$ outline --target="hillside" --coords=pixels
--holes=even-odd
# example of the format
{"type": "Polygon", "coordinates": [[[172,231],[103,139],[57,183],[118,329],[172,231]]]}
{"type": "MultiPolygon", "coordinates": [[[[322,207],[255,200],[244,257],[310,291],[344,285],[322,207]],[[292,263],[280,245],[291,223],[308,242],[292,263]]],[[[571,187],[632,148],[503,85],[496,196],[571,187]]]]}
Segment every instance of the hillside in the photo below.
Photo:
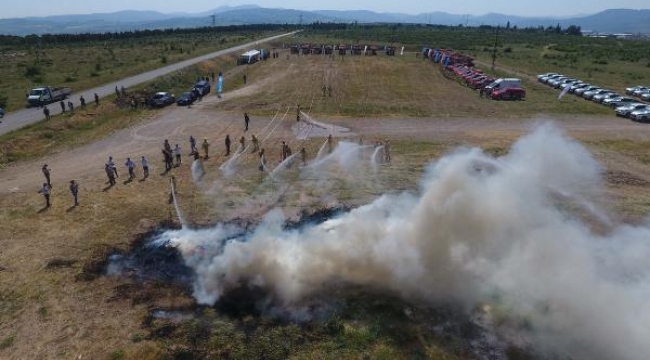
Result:
{"type": "Polygon", "coordinates": [[[546,18],[524,17],[493,13],[477,16],[460,15],[441,12],[424,13],[415,15],[396,13],[379,13],[365,10],[347,11],[329,10],[307,11],[291,9],[282,9],[264,8],[254,5],[245,5],[235,7],[223,6],[209,11],[198,13],[178,13],[166,14],[154,11],[124,11],[109,13],[4,19],[0,19],[0,34],[24,36],[31,34],[101,32],[178,27],[193,27],[208,26],[212,24],[211,15],[215,15],[215,25],[234,25],[268,23],[281,24],[285,23],[340,22],[375,23],[414,23],[448,25],[455,26],[461,24],[465,26],[496,25],[505,26],[509,21],[512,26],[524,27],[553,26],[558,24],[562,26],[577,25],[586,30],[610,33],[637,33],[650,34],[650,10],[611,9],[596,14],[570,18],[546,18]]]}

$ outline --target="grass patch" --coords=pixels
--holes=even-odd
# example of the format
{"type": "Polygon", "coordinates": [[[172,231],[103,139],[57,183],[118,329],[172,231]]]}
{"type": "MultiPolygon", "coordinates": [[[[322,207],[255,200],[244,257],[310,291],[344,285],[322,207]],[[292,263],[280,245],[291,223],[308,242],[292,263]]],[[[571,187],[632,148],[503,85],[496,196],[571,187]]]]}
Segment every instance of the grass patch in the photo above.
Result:
{"type": "Polygon", "coordinates": [[[11,347],[13,344],[15,340],[15,335],[10,335],[0,340],[0,350],[3,350],[11,347]]]}

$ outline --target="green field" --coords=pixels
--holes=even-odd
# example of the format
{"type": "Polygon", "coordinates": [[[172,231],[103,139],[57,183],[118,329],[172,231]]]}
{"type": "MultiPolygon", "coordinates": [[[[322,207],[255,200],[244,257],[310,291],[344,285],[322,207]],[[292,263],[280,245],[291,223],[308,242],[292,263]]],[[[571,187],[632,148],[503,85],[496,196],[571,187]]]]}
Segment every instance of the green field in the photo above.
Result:
{"type": "Polygon", "coordinates": [[[169,34],[152,32],[148,33],[110,37],[102,39],[89,39],[69,37],[56,38],[24,39],[12,37],[0,38],[0,106],[4,106],[10,111],[25,107],[25,93],[33,87],[43,85],[71,87],[73,92],[86,89],[187,59],[279,33],[284,31],[282,27],[277,27],[267,31],[262,31],[255,28],[232,31],[217,28],[213,31],[181,31],[169,34]]]}

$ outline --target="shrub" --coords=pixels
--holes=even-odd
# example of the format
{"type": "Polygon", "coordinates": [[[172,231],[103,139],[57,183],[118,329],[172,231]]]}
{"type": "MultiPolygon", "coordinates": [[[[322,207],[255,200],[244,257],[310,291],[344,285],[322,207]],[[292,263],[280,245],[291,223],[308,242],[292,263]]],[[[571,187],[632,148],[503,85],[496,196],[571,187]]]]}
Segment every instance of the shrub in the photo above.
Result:
{"type": "Polygon", "coordinates": [[[25,71],[25,76],[29,78],[31,78],[42,75],[42,71],[40,67],[35,65],[30,65],[32,66],[28,66],[25,71]]]}

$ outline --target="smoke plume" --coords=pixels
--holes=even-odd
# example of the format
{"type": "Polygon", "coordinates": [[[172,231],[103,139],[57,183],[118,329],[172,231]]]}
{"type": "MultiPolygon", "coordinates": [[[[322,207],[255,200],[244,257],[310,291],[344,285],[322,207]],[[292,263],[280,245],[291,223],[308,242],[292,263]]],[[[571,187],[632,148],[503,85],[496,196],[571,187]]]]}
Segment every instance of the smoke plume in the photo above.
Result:
{"type": "Polygon", "coordinates": [[[529,324],[525,330],[537,345],[580,359],[646,359],[650,353],[650,226],[613,226],[605,235],[594,233],[589,223],[563,203],[575,201],[579,212],[592,212],[595,206],[580,199],[591,199],[600,194],[600,166],[590,154],[551,125],[544,125],[517,141],[506,156],[494,158],[477,149],[460,149],[430,165],[416,194],[386,195],[371,203],[320,224],[289,231],[284,229],[285,218],[280,211],[272,211],[252,233],[241,236],[241,229],[220,224],[211,229],[170,231],[163,235],[178,245],[188,265],[196,271],[195,296],[199,303],[213,304],[230,288],[243,283],[265,288],[280,301],[291,304],[335,281],[371,286],[399,293],[406,299],[461,303],[469,309],[488,303],[514,323],[520,320],[529,324]]]}

